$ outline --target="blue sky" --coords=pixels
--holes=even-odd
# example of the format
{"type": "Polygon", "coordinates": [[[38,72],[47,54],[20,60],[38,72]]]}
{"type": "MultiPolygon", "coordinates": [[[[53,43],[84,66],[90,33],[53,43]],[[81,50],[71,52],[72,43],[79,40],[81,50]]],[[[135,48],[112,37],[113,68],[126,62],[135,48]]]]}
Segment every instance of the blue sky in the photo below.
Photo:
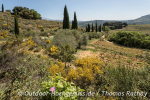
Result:
{"type": "MultiPolygon", "coordinates": [[[[98,20],[126,20],[135,19],[145,15],[150,14],[150,0],[2,0],[1,3],[2,5],[2,2],[4,6],[4,10],[8,9],[12,10],[15,6],[19,6],[26,7],[30,9],[34,9],[39,13],[41,14],[41,17],[45,17],[47,18],[63,20],[63,17],[64,7],[66,3],[69,15],[69,20],[73,20],[74,12],[75,10],[76,12],[78,22],[79,21],[98,20]]],[[[1,11],[1,6],[0,9],[1,11]]]]}

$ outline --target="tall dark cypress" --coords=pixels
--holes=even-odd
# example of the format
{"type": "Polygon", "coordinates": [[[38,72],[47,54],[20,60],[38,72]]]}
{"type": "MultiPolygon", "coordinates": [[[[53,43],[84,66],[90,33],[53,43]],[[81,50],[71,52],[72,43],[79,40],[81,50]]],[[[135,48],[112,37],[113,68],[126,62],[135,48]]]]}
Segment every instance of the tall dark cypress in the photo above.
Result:
{"type": "Polygon", "coordinates": [[[96,33],[97,31],[97,20],[96,22],[96,33]]]}
{"type": "Polygon", "coordinates": [[[105,31],[105,26],[103,26],[103,31],[105,31]]]}
{"type": "Polygon", "coordinates": [[[15,24],[15,34],[16,36],[19,35],[19,29],[18,22],[18,18],[16,8],[15,11],[15,18],[14,16],[15,24]]]}
{"type": "Polygon", "coordinates": [[[76,12],[74,12],[74,29],[77,29],[78,27],[77,19],[76,14],[76,12]]]}
{"type": "Polygon", "coordinates": [[[2,3],[2,12],[4,12],[4,7],[2,3]]]}
{"type": "Polygon", "coordinates": [[[64,13],[63,24],[63,29],[70,29],[69,17],[68,12],[66,5],[65,5],[64,9],[64,13]]]}
{"type": "Polygon", "coordinates": [[[72,29],[74,29],[74,21],[72,21],[72,29]]]}
{"type": "Polygon", "coordinates": [[[99,27],[99,32],[101,32],[101,23],[99,27]]]}
{"type": "Polygon", "coordinates": [[[92,24],[92,33],[93,31],[93,22],[92,24]]]}
{"type": "Polygon", "coordinates": [[[88,27],[86,25],[86,32],[88,32],[88,27]]]}
{"type": "Polygon", "coordinates": [[[88,32],[90,32],[90,24],[88,24],[88,32]]]}

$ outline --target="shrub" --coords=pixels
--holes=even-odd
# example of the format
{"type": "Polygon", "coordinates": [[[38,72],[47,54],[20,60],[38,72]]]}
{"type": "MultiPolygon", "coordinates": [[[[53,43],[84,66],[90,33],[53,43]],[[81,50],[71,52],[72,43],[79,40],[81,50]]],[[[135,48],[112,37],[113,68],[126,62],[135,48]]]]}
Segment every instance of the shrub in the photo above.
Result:
{"type": "Polygon", "coordinates": [[[34,36],[36,37],[33,37],[33,41],[37,44],[40,45],[41,43],[41,41],[38,36],[34,36]]]}
{"type": "Polygon", "coordinates": [[[27,32],[25,35],[25,37],[31,37],[29,36],[35,37],[36,33],[37,32],[30,30],[32,31],[27,32]]]}
{"type": "Polygon", "coordinates": [[[27,28],[28,33],[30,30],[31,32],[31,28],[27,28]]]}
{"type": "Polygon", "coordinates": [[[44,30],[44,28],[41,28],[41,32],[45,31],[44,30]]]}
{"type": "Polygon", "coordinates": [[[87,34],[83,34],[83,38],[82,36],[83,40],[82,44],[86,46],[88,41],[88,35],[87,34]]]}
{"type": "MultiPolygon", "coordinates": [[[[64,93],[83,92],[84,90],[79,88],[78,86],[77,89],[78,87],[78,91],[76,90],[76,86],[71,86],[75,84],[72,82],[71,83],[67,82],[66,81],[61,75],[60,73],[54,78],[50,78],[51,80],[47,82],[46,81],[41,83],[42,88],[41,91],[42,92],[49,92],[49,93],[53,91],[49,91],[52,89],[50,88],[54,88],[54,91],[52,92],[57,92],[59,93],[64,92],[64,93]]],[[[74,96],[68,95],[64,94],[66,95],[61,96],[49,95],[42,99],[47,100],[56,100],[54,99],[63,100],[67,100],[71,99],[74,100],[78,99],[77,95],[72,95],[74,96]]]]}
{"type": "Polygon", "coordinates": [[[109,36],[108,39],[110,41],[112,41],[118,44],[130,47],[135,47],[139,48],[150,49],[149,43],[150,45],[150,38],[149,40],[150,37],[142,33],[135,32],[131,32],[121,31],[116,33],[115,33],[109,36]]]}
{"type": "Polygon", "coordinates": [[[47,32],[43,32],[43,30],[40,34],[40,36],[47,36],[48,33],[47,32]]]}
{"type": "Polygon", "coordinates": [[[70,45],[70,47],[75,49],[77,46],[77,42],[75,36],[69,31],[64,32],[66,31],[61,31],[63,32],[58,32],[54,37],[52,43],[54,43],[54,45],[57,45],[59,47],[63,47],[63,45],[68,44],[70,45]]]}
{"type": "Polygon", "coordinates": [[[41,50],[38,46],[38,48],[36,48],[35,47],[34,52],[39,52],[41,50]]]}

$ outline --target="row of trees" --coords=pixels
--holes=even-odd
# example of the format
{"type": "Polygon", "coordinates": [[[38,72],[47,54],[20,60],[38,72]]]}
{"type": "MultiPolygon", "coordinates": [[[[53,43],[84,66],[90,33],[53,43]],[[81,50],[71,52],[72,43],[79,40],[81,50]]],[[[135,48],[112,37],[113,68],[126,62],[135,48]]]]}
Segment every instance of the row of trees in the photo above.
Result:
{"type": "Polygon", "coordinates": [[[86,32],[90,32],[90,29],[93,29],[92,30],[92,32],[94,32],[94,29],[97,33],[99,31],[100,33],[103,29],[104,32],[104,28],[101,27],[101,23],[99,27],[97,27],[97,23],[96,21],[96,26],[94,27],[92,22],[92,28],[91,28],[90,28],[90,24],[89,23],[86,27],[86,32]]]}
{"type": "MultiPolygon", "coordinates": [[[[68,12],[66,5],[65,5],[64,9],[64,13],[63,24],[63,29],[70,29],[69,15],[68,12]]],[[[77,29],[78,27],[77,17],[76,16],[76,12],[74,12],[74,20],[72,22],[72,29],[77,29]]]]}
{"type": "Polygon", "coordinates": [[[114,29],[122,29],[122,28],[127,26],[128,25],[125,21],[124,23],[120,22],[106,22],[102,24],[104,25],[102,26],[106,26],[113,30],[114,29]]]}

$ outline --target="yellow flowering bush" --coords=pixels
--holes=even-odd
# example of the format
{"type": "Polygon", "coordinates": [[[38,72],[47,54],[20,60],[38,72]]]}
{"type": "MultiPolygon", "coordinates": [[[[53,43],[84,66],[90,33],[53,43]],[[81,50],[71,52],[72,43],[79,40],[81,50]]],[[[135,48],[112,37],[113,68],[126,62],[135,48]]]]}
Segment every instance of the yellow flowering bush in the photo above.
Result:
{"type": "Polygon", "coordinates": [[[51,54],[53,55],[57,52],[60,52],[56,46],[55,48],[54,44],[50,49],[51,54]]]}
{"type": "Polygon", "coordinates": [[[51,43],[50,40],[46,40],[45,42],[47,43],[51,43]]]}
{"type": "Polygon", "coordinates": [[[21,28],[21,25],[19,23],[18,27],[21,28]]]}
{"type": "Polygon", "coordinates": [[[38,28],[43,28],[43,26],[38,25],[38,28]]]}
{"type": "Polygon", "coordinates": [[[1,19],[0,22],[2,21],[1,19]]]}
{"type": "Polygon", "coordinates": [[[0,20],[4,20],[4,18],[0,18],[0,20]]]}
{"type": "Polygon", "coordinates": [[[11,15],[11,17],[14,17],[16,15],[11,15]]]}
{"type": "Polygon", "coordinates": [[[7,26],[7,24],[3,24],[3,26],[7,26]]]}
{"type": "Polygon", "coordinates": [[[51,25],[48,27],[52,29],[53,28],[51,25]]]}
{"type": "Polygon", "coordinates": [[[5,35],[9,32],[7,31],[4,32],[1,32],[0,35],[1,38],[4,38],[5,36],[5,38],[10,36],[5,35]]]}
{"type": "Polygon", "coordinates": [[[61,73],[64,78],[66,76],[65,69],[65,64],[63,64],[63,63],[58,61],[58,66],[56,63],[55,65],[51,63],[50,65],[52,66],[49,68],[48,69],[51,74],[53,74],[53,78],[54,77],[57,75],[55,74],[61,72],[61,73]]]}
{"type": "Polygon", "coordinates": [[[26,46],[30,47],[28,48],[30,49],[37,46],[36,42],[35,44],[34,41],[32,39],[31,35],[30,37],[29,37],[27,42],[24,42],[20,45],[24,47],[26,46]]]}
{"type": "Polygon", "coordinates": [[[87,57],[82,59],[78,59],[75,61],[75,65],[79,67],[76,68],[76,70],[72,68],[71,67],[67,74],[66,76],[65,71],[65,64],[62,64],[62,62],[59,62],[59,65],[55,65],[57,64],[53,65],[51,63],[51,67],[49,69],[50,72],[53,73],[54,76],[56,72],[60,72],[62,73],[62,77],[63,76],[69,81],[75,81],[77,79],[82,81],[82,79],[83,79],[88,82],[89,81],[93,82],[95,80],[94,76],[96,75],[94,74],[100,74],[104,73],[102,71],[102,64],[104,63],[97,58],[95,57],[93,58],[87,57]]]}

